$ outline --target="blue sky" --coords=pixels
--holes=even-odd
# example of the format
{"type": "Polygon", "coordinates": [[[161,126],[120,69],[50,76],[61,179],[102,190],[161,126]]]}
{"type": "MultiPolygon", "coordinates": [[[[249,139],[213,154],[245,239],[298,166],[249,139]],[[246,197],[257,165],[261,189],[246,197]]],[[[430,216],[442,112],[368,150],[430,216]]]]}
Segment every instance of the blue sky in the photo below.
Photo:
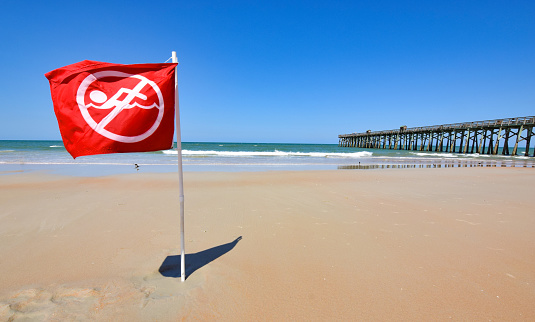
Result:
{"type": "Polygon", "coordinates": [[[1,74],[0,139],[60,139],[45,72],[86,59],[123,64],[165,62],[174,50],[178,53],[180,104],[183,141],[326,143],[338,143],[337,134],[397,128],[401,125],[419,126],[520,116],[535,115],[535,1],[231,1],[18,1],[4,0],[0,5],[1,74]]]}

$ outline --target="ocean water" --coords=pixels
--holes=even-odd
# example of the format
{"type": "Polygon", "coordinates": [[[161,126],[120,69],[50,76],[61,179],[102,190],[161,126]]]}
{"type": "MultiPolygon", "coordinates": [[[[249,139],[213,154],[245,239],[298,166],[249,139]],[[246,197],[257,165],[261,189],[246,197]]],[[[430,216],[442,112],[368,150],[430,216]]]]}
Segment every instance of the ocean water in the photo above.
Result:
{"type": "MultiPolygon", "coordinates": [[[[523,150],[519,151],[519,156],[496,156],[468,154],[354,148],[340,147],[336,144],[306,144],[183,142],[182,147],[184,171],[246,171],[356,169],[448,167],[496,166],[501,167],[535,167],[535,158],[523,156],[523,150]]],[[[100,175],[142,172],[177,172],[177,149],[155,152],[97,155],[80,157],[74,160],[65,149],[61,141],[0,141],[0,173],[4,174],[23,171],[47,171],[71,175],[100,175]]]]}

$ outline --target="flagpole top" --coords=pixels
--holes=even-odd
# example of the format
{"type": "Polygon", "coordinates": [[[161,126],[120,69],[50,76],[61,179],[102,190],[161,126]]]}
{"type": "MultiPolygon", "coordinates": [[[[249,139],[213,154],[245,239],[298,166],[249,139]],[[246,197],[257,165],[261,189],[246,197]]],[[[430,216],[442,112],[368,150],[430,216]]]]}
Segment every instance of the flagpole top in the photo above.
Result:
{"type": "Polygon", "coordinates": [[[172,62],[174,63],[178,63],[177,54],[176,56],[176,51],[172,51],[172,62]]]}

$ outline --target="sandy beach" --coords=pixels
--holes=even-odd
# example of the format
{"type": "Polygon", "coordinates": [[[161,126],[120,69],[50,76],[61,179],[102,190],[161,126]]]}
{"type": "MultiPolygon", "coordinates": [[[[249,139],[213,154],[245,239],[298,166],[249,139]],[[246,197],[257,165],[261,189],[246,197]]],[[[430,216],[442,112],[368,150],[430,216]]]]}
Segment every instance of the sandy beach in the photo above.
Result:
{"type": "Polygon", "coordinates": [[[148,174],[142,173],[97,177],[73,177],[32,172],[0,173],[0,320],[112,320],[116,321],[239,320],[421,320],[524,321],[535,320],[535,214],[533,202],[534,169],[518,168],[475,168],[249,172],[186,172],[185,179],[187,281],[180,283],[178,188],[177,174],[172,173],[148,174]]]}

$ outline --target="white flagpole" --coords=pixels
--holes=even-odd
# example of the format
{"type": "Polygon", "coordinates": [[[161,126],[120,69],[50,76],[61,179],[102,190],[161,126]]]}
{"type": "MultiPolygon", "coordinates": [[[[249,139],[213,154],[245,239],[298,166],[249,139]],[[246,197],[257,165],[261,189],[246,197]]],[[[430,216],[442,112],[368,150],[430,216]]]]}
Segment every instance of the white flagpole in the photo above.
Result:
{"type": "MultiPolygon", "coordinates": [[[[175,68],[175,106],[176,126],[176,130],[178,162],[179,188],[180,214],[180,229],[181,251],[181,281],[184,282],[186,277],[185,268],[185,248],[184,225],[184,200],[183,177],[182,155],[181,142],[180,119],[179,106],[178,85],[177,68],[175,68]]],[[[172,63],[178,63],[178,62],[175,50],[172,53],[172,63]]]]}

